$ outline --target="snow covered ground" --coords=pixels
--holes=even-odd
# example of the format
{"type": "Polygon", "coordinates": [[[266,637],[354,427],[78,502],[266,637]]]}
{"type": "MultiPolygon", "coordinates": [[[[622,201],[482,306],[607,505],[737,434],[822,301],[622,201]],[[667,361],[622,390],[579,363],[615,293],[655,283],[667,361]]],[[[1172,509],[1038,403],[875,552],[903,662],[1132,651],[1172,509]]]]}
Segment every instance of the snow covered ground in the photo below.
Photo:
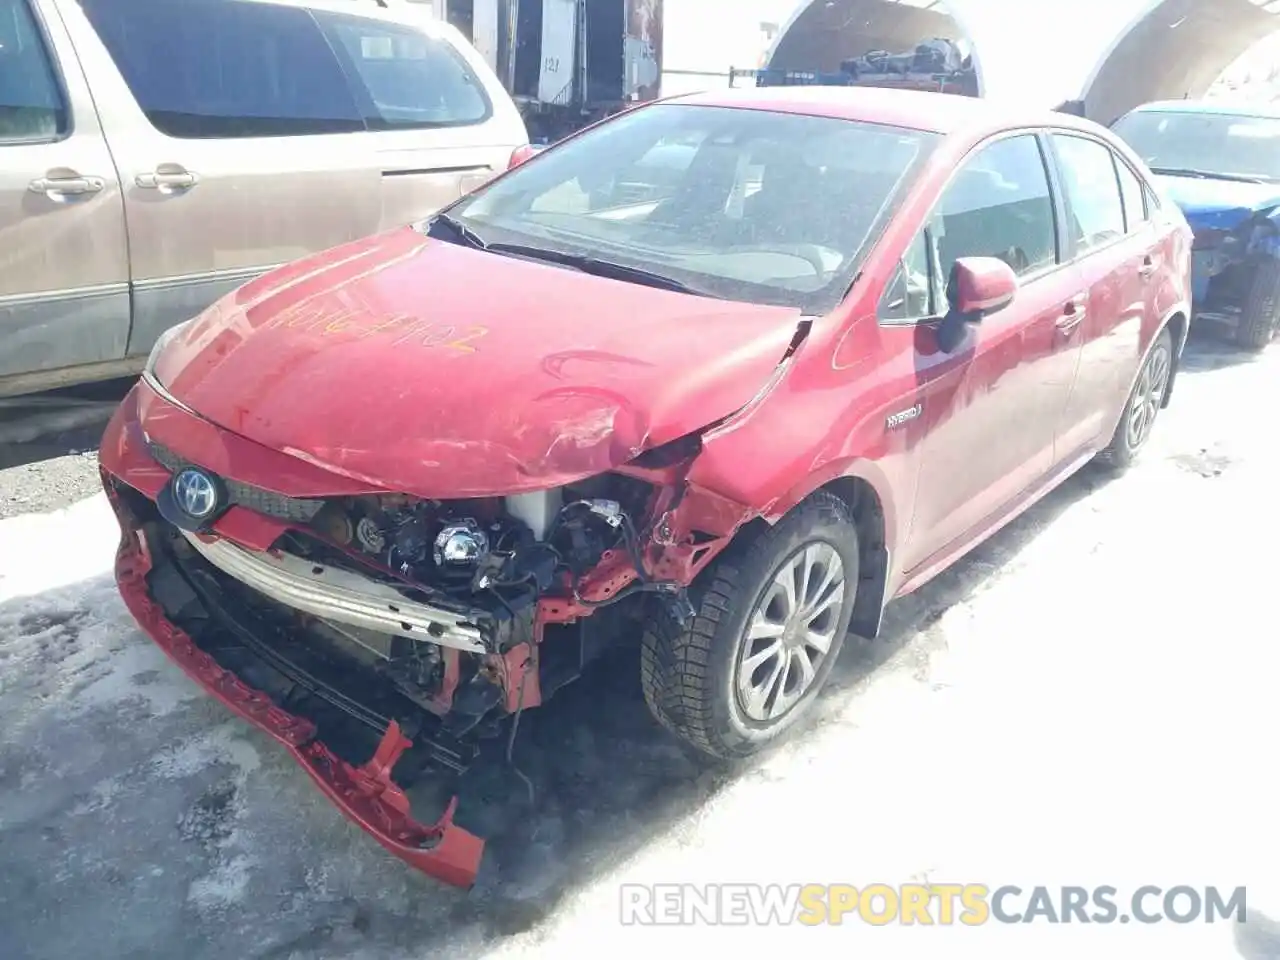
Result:
{"type": "Polygon", "coordinates": [[[1230,925],[889,927],[643,929],[618,925],[620,882],[984,882],[989,884],[1248,885],[1251,909],[1280,917],[1276,591],[1280,457],[1272,404],[1280,405],[1280,347],[1255,361],[1199,345],[1140,468],[1113,484],[1088,470],[955,570],[892,609],[887,640],[847,653],[815,727],[731,783],[699,775],[648,722],[626,654],[602,666],[598,684],[578,686],[522,724],[516,759],[538,784],[539,806],[499,832],[478,888],[466,895],[411,873],[341,818],[276,746],[202,695],[132,626],[107,575],[117,532],[102,497],[0,521],[0,959],[67,958],[397,958],[604,955],[619,960],[674,948],[764,956],[802,944],[807,956],[938,957],[1144,957],[1249,960],[1280,956],[1280,944],[1230,925]]]}

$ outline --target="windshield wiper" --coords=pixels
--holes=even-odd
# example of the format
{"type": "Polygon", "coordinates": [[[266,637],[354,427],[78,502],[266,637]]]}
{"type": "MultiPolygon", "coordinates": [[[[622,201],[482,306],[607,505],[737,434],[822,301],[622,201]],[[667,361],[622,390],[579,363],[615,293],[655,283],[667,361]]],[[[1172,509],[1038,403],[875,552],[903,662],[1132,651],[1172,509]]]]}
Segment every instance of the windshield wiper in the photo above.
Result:
{"type": "Polygon", "coordinates": [[[447,213],[439,213],[430,220],[431,225],[442,224],[471,247],[488,252],[539,260],[560,264],[588,274],[622,280],[677,292],[699,295],[704,294],[673,278],[657,273],[593,257],[568,253],[527,245],[487,241],[471,228],[447,213]]]}
{"type": "Polygon", "coordinates": [[[484,248],[491,252],[546,261],[570,267],[581,272],[608,278],[621,280],[672,291],[705,296],[705,294],[680,281],[662,274],[598,258],[525,245],[494,242],[484,248]]]}
{"type": "Polygon", "coordinates": [[[1262,178],[1239,174],[1224,173],[1188,168],[1151,167],[1152,172],[1159,175],[1174,176],[1201,179],[1209,179],[1236,182],[1261,184],[1265,182],[1262,178]]]}
{"type": "Polygon", "coordinates": [[[479,234],[448,213],[438,213],[431,220],[432,225],[439,223],[444,225],[451,230],[468,245],[481,250],[488,250],[491,246],[479,234]]]}

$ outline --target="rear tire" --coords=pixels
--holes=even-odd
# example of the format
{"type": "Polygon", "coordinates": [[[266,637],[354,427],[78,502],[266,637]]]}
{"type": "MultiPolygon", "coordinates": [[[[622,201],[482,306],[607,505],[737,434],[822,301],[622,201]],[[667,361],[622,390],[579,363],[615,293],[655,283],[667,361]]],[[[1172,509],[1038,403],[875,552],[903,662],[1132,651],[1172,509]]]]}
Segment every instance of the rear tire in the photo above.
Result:
{"type": "Polygon", "coordinates": [[[1149,439],[1169,386],[1173,368],[1173,340],[1168,328],[1163,328],[1157,336],[1149,351],[1109,444],[1098,456],[1099,462],[1116,472],[1127,470],[1137,458],[1149,439]]]}
{"type": "Polygon", "coordinates": [[[1236,340],[1239,346],[1251,352],[1259,352],[1266,348],[1275,336],[1280,315],[1280,261],[1268,259],[1260,263],[1255,271],[1236,332],[1236,340]]]}
{"type": "Polygon", "coordinates": [[[852,615],[859,578],[859,551],[856,521],[847,503],[822,491],[810,497],[772,527],[734,543],[706,570],[690,593],[697,614],[682,627],[663,604],[652,604],[641,645],[641,683],[646,700],[654,717],[701,758],[722,761],[746,758],[772,743],[809,711],[838,657],[852,615]]]}

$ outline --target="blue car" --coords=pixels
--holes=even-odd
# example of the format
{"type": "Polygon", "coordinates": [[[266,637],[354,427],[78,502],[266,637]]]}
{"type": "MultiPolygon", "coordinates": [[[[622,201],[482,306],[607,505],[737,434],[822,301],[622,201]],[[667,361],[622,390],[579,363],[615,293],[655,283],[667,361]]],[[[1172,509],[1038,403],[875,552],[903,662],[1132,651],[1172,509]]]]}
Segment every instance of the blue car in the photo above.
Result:
{"type": "Polygon", "coordinates": [[[1121,117],[1112,127],[1148,164],[1167,196],[1179,206],[1195,233],[1193,260],[1193,302],[1196,318],[1229,326],[1238,345],[1255,352],[1264,349],[1280,331],[1280,110],[1267,105],[1237,105],[1211,101],[1179,100],[1146,104],[1121,117]]]}

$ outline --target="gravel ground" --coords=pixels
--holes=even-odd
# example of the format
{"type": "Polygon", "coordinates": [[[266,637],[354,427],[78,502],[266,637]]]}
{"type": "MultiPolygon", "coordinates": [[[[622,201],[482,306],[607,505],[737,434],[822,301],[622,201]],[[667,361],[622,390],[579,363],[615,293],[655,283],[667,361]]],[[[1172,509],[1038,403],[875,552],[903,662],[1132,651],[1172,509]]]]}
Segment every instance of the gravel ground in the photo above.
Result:
{"type": "Polygon", "coordinates": [[[273,744],[199,694],[131,624],[107,576],[116,530],[101,495],[92,496],[93,457],[72,455],[0,471],[0,504],[16,515],[0,523],[0,958],[15,960],[54,958],[402,958],[600,955],[647,957],[666,948],[764,955],[795,948],[797,932],[778,928],[636,928],[618,924],[620,882],[970,882],[1034,884],[1247,884],[1252,923],[1153,927],[823,927],[805,933],[807,955],[897,957],[1159,957],[1277,959],[1280,946],[1259,910],[1280,917],[1273,739],[1279,724],[1271,551],[1280,523],[1271,507],[1280,467],[1268,401],[1280,401],[1280,348],[1257,361],[1199,346],[1141,465],[1116,483],[1087,470],[935,583],[893,606],[884,642],[848,648],[812,728],[732,780],[699,775],[649,722],[636,690],[633,656],[623,652],[522,724],[516,759],[537,785],[536,809],[518,799],[519,784],[499,779],[479,787],[472,814],[490,822],[492,846],[478,887],[467,895],[410,873],[337,815],[273,744]]]}
{"type": "Polygon", "coordinates": [[[80,450],[71,444],[68,452],[32,463],[22,463],[0,471],[0,519],[27,513],[49,511],[92,495],[101,489],[95,449],[80,450]]]}
{"type": "Polygon", "coordinates": [[[124,380],[19,399],[0,401],[0,519],[26,513],[50,511],[94,495],[100,488],[96,451],[102,430],[116,402],[124,396],[132,381],[124,380]]]}

